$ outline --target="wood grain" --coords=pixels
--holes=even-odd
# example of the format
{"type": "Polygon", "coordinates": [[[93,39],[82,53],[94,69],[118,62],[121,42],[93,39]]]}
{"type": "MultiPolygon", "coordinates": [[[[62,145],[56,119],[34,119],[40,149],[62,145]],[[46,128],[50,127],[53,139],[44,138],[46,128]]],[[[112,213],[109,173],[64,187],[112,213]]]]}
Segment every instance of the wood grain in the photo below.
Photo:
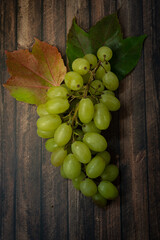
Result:
{"type": "Polygon", "coordinates": [[[149,0],[136,1],[122,0],[76,0],[40,0],[15,0],[2,0],[0,6],[0,76],[1,80],[0,95],[0,217],[0,240],[107,240],[160,240],[160,161],[159,100],[160,87],[159,82],[160,70],[159,66],[160,58],[159,52],[160,28],[159,18],[160,2],[149,0]],[[94,205],[91,199],[83,197],[78,191],[74,189],[71,182],[61,178],[58,168],[51,167],[50,154],[45,149],[45,141],[40,139],[36,133],[36,121],[38,117],[36,113],[36,108],[26,104],[15,101],[3,87],[2,85],[9,77],[6,66],[4,49],[11,51],[22,48],[31,48],[34,41],[34,36],[58,47],[66,63],[67,61],[65,53],[67,34],[72,23],[72,19],[76,15],[77,23],[87,31],[93,25],[104,16],[115,12],[117,10],[125,37],[144,34],[148,35],[141,58],[135,70],[122,81],[118,93],[121,103],[120,113],[114,113],[112,123],[105,136],[108,142],[108,148],[111,153],[112,161],[120,167],[120,178],[116,181],[121,196],[116,200],[111,202],[106,209],[101,209],[94,205]]]}
{"type": "MultiPolygon", "coordinates": [[[[1,114],[0,113],[1,125],[0,131],[1,137],[0,143],[1,148],[0,171],[0,198],[1,202],[0,207],[0,239],[6,239],[10,240],[14,239],[15,235],[15,202],[16,180],[16,119],[16,104],[14,99],[10,97],[7,91],[3,88],[1,84],[0,96],[1,114]]],[[[1,17],[1,51],[0,55],[1,61],[0,60],[1,68],[1,83],[3,83],[5,82],[9,75],[8,75],[5,63],[5,57],[4,50],[7,49],[11,51],[12,49],[16,49],[16,6],[14,1],[7,2],[3,1],[1,4],[1,11],[0,9],[1,17]]]]}
{"type": "MultiPolygon", "coordinates": [[[[68,231],[68,215],[67,211],[68,207],[68,202],[67,198],[68,194],[67,183],[60,175],[59,168],[52,167],[50,160],[50,156],[51,154],[46,151],[44,147],[44,143],[43,141],[42,154],[43,157],[42,162],[42,220],[41,239],[67,239],[68,231]]],[[[65,20],[65,1],[51,0],[53,1],[47,0],[43,2],[43,21],[42,25],[43,33],[42,31],[43,40],[48,42],[58,47],[59,51],[65,56],[65,20]]]]}
{"type": "Polygon", "coordinates": [[[160,178],[160,127],[159,129],[160,124],[159,120],[160,112],[160,94],[160,83],[159,79],[160,73],[159,65],[160,59],[159,49],[160,29],[160,24],[158,20],[158,9],[160,9],[160,3],[151,1],[143,1],[143,5],[145,8],[143,18],[144,26],[144,30],[148,36],[146,42],[146,46],[144,50],[144,56],[145,64],[144,68],[145,74],[145,87],[146,109],[146,134],[147,136],[146,141],[147,147],[148,169],[148,198],[149,222],[149,233],[150,239],[156,240],[156,239],[160,238],[160,213],[159,215],[160,209],[160,184],[159,186],[160,178]]]}
{"type": "MultiPolygon", "coordinates": [[[[144,66],[143,54],[136,68],[122,83],[120,89],[120,99],[122,103],[122,108],[120,112],[120,117],[122,121],[120,119],[120,132],[121,166],[121,210],[122,232],[123,239],[149,239],[148,205],[147,184],[147,167],[146,148],[145,115],[145,82],[143,65],[144,66]],[[123,228],[127,224],[128,227],[123,228]]],[[[124,30],[125,36],[140,35],[143,31],[142,6],[138,1],[134,1],[134,6],[131,6],[129,1],[120,12],[120,19],[123,23],[126,19],[131,24],[124,30]],[[136,26],[131,20],[132,18],[136,18],[136,26]]]]}
{"type": "MultiPolygon", "coordinates": [[[[40,180],[41,172],[41,140],[37,138],[36,131],[36,124],[37,116],[35,107],[33,107],[27,104],[18,102],[17,105],[16,128],[16,152],[17,156],[16,187],[16,194],[15,198],[16,204],[16,237],[15,235],[16,240],[26,239],[24,240],[33,239],[40,239],[41,227],[41,198],[41,178],[40,180]]],[[[34,37],[40,38],[41,31],[39,18],[41,20],[41,6],[38,1],[25,0],[27,1],[20,0],[17,4],[17,38],[18,48],[29,48],[33,43],[34,37]]]]}

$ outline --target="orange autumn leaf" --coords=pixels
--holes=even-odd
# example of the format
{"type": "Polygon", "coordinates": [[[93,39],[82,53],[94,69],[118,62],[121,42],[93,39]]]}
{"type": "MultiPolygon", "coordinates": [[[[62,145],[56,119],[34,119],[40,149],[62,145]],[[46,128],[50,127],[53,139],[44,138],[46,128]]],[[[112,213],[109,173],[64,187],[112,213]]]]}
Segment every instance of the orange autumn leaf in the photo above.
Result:
{"type": "Polygon", "coordinates": [[[63,80],[66,73],[66,68],[63,61],[62,57],[57,48],[50,45],[35,38],[35,42],[32,49],[32,53],[27,50],[19,50],[11,52],[6,51],[7,58],[6,62],[7,64],[8,70],[11,76],[8,80],[4,85],[10,92],[10,93],[16,100],[38,105],[45,102],[47,89],[53,86],[59,86],[63,80]]]}

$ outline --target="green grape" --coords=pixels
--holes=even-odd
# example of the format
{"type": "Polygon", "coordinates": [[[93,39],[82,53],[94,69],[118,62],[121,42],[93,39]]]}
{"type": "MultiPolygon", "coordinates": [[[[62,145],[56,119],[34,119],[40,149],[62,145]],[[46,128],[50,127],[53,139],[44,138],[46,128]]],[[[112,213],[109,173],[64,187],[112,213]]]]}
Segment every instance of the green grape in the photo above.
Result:
{"type": "Polygon", "coordinates": [[[83,85],[83,79],[82,77],[79,73],[71,71],[69,72],[67,72],[65,76],[65,83],[68,88],[72,90],[76,91],[81,89],[83,85]]]}
{"type": "Polygon", "coordinates": [[[37,135],[42,138],[52,138],[54,136],[54,132],[56,131],[52,130],[54,131],[46,131],[39,129],[37,129],[37,135]]]}
{"type": "Polygon", "coordinates": [[[78,58],[74,60],[72,64],[72,67],[73,71],[74,71],[80,74],[80,75],[84,75],[88,72],[90,68],[90,64],[89,63],[86,59],[82,58],[78,58]]]}
{"type": "Polygon", "coordinates": [[[91,82],[89,91],[91,92],[89,93],[96,95],[100,95],[104,89],[104,87],[103,83],[99,80],[95,80],[91,82]]]}
{"type": "Polygon", "coordinates": [[[55,138],[52,138],[48,139],[45,143],[45,147],[47,151],[52,152],[59,146],[57,144],[54,139],[55,138]]]}
{"type": "Polygon", "coordinates": [[[63,150],[65,149],[61,147],[56,148],[52,153],[51,156],[51,161],[52,165],[57,167],[62,165],[64,160],[67,155],[67,150],[63,150]]]}
{"type": "Polygon", "coordinates": [[[101,181],[99,185],[98,186],[98,190],[101,195],[105,198],[110,200],[114,199],[118,197],[118,191],[116,187],[110,182],[106,181],[101,181]]]}
{"type": "Polygon", "coordinates": [[[105,104],[101,103],[99,103],[95,105],[94,121],[96,127],[101,130],[104,130],[108,128],[110,124],[110,114],[105,104]]]}
{"type": "Polygon", "coordinates": [[[113,54],[111,49],[110,48],[106,46],[103,46],[99,48],[97,52],[97,56],[99,59],[100,60],[103,62],[104,61],[109,61],[112,57],[113,54]]]}
{"type": "Polygon", "coordinates": [[[74,155],[80,162],[85,164],[89,162],[91,159],[91,153],[87,145],[84,143],[80,141],[75,141],[71,146],[72,151],[74,155]]]}
{"type": "Polygon", "coordinates": [[[92,132],[88,132],[90,133],[86,133],[84,136],[83,141],[91,150],[98,152],[102,152],[106,150],[105,149],[107,148],[107,142],[105,138],[101,135],[97,133],[92,132]]]}
{"type": "Polygon", "coordinates": [[[64,172],[63,169],[63,163],[60,168],[60,173],[63,178],[67,178],[67,177],[64,172]]]}
{"type": "Polygon", "coordinates": [[[96,72],[95,78],[101,80],[102,80],[102,79],[106,72],[110,71],[111,70],[111,66],[109,62],[103,62],[102,61],[101,66],[100,65],[96,72]]]}
{"type": "Polygon", "coordinates": [[[108,151],[104,151],[97,154],[97,155],[102,157],[105,161],[106,165],[108,165],[110,163],[111,157],[110,153],[108,151]]]}
{"type": "Polygon", "coordinates": [[[71,138],[72,134],[72,127],[66,123],[62,123],[55,131],[54,137],[54,141],[59,145],[57,146],[63,146],[67,144],[71,138]]]}
{"type": "Polygon", "coordinates": [[[95,204],[101,207],[105,207],[107,204],[107,200],[98,192],[93,196],[92,197],[92,198],[95,204]]]}
{"type": "Polygon", "coordinates": [[[109,164],[104,170],[104,171],[101,175],[102,180],[106,180],[112,182],[117,178],[119,174],[119,170],[117,166],[113,164],[109,164]]]}
{"type": "Polygon", "coordinates": [[[108,90],[115,91],[119,86],[119,81],[117,77],[113,72],[110,71],[106,73],[105,74],[102,79],[103,83],[108,90]]]}
{"type": "Polygon", "coordinates": [[[61,86],[56,86],[49,88],[49,90],[47,92],[47,96],[52,99],[53,98],[58,97],[63,98],[67,98],[69,96],[69,92],[68,91],[65,87],[61,86]]]}
{"type": "Polygon", "coordinates": [[[104,170],[106,163],[105,165],[105,160],[101,157],[97,155],[87,164],[86,171],[86,173],[89,178],[96,178],[101,175],[104,170]]]}
{"type": "Polygon", "coordinates": [[[88,123],[92,120],[94,113],[94,107],[92,101],[88,98],[83,98],[82,100],[81,98],[79,105],[78,114],[79,118],[82,123],[88,123]]]}
{"type": "Polygon", "coordinates": [[[94,121],[90,121],[92,122],[86,123],[86,124],[82,126],[82,129],[84,133],[90,132],[94,132],[99,133],[102,131],[96,127],[94,121]]]}
{"type": "Polygon", "coordinates": [[[63,164],[63,168],[64,172],[67,177],[67,178],[72,179],[74,179],[78,177],[81,173],[81,164],[76,157],[72,154],[68,154],[66,158],[64,160],[63,164]]]}
{"type": "Polygon", "coordinates": [[[37,108],[37,113],[40,117],[43,116],[48,115],[49,114],[46,109],[45,104],[40,104],[37,108]]]}
{"type": "Polygon", "coordinates": [[[120,106],[120,101],[114,96],[110,94],[103,94],[102,93],[100,102],[104,103],[110,111],[115,111],[119,110],[120,106]]]}
{"type": "Polygon", "coordinates": [[[93,54],[87,54],[83,57],[89,62],[90,66],[90,68],[93,69],[96,67],[97,63],[97,57],[93,54]]]}
{"type": "Polygon", "coordinates": [[[80,189],[83,195],[88,196],[86,197],[90,197],[96,194],[97,190],[97,187],[93,180],[92,180],[88,178],[87,178],[81,182],[80,185],[80,189]]]}
{"type": "Polygon", "coordinates": [[[54,98],[46,102],[46,107],[47,111],[51,114],[59,114],[65,112],[69,107],[70,106],[68,100],[66,99],[62,99],[64,98],[55,97],[57,98],[54,98]]]}
{"type": "Polygon", "coordinates": [[[37,128],[41,130],[48,131],[49,131],[53,132],[61,123],[61,118],[57,115],[45,115],[47,116],[40,117],[37,121],[37,128]]]}
{"type": "Polygon", "coordinates": [[[105,90],[104,89],[103,94],[109,94],[113,96],[115,96],[115,93],[113,91],[109,90],[105,90]]]}
{"type": "Polygon", "coordinates": [[[87,84],[91,76],[91,73],[89,72],[81,77],[83,77],[83,80],[86,85],[87,84]]]}
{"type": "Polygon", "coordinates": [[[85,175],[82,171],[81,174],[76,178],[72,180],[73,186],[78,190],[80,190],[80,184],[83,179],[85,179],[85,175]]]}

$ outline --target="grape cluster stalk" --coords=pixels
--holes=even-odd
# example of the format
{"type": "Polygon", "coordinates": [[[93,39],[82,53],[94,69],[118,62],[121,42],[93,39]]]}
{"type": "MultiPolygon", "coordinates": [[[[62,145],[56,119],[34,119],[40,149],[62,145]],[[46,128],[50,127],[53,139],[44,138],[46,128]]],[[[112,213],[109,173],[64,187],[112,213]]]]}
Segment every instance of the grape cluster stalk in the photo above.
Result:
{"type": "Polygon", "coordinates": [[[107,141],[101,134],[101,130],[106,130],[109,126],[112,118],[111,111],[117,111],[120,107],[120,102],[115,96],[114,91],[119,87],[119,81],[117,77],[111,70],[111,66],[109,61],[112,57],[112,50],[106,46],[101,46],[97,52],[97,57],[93,54],[87,54],[82,58],[78,58],[73,61],[72,66],[73,71],[66,72],[64,83],[59,86],[55,86],[50,88],[47,93],[47,102],[38,106],[37,111],[39,118],[37,121],[37,135],[43,138],[48,138],[45,144],[46,149],[51,153],[51,162],[53,166],[60,167],[60,173],[63,178],[71,179],[74,187],[87,197],[91,197],[96,204],[102,207],[106,206],[108,200],[114,200],[118,195],[118,191],[116,187],[112,182],[119,176],[119,170],[117,166],[110,163],[111,158],[110,154],[107,150],[107,141]]]}

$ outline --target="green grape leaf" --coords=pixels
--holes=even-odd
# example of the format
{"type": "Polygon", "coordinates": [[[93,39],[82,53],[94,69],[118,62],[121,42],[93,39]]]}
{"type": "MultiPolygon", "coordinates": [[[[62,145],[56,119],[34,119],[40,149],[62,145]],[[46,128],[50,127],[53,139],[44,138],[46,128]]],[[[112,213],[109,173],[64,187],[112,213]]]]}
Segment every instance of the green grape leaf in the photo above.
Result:
{"type": "Polygon", "coordinates": [[[111,60],[112,71],[118,76],[119,80],[121,80],[130,72],[134,69],[137,64],[139,59],[141,55],[141,51],[143,46],[143,43],[146,37],[146,35],[140,35],[142,36],[135,37],[131,37],[124,39],[119,47],[114,53],[113,57],[111,60]]]}
{"type": "Polygon", "coordinates": [[[113,51],[119,47],[119,45],[123,38],[122,35],[121,27],[118,19],[117,14],[112,14],[110,15],[105,17],[94,25],[94,26],[90,28],[89,33],[89,37],[91,41],[92,48],[94,52],[95,55],[97,51],[100,47],[105,45],[111,48],[112,50],[113,51]]]}
{"type": "Polygon", "coordinates": [[[45,102],[47,89],[52,86],[59,86],[63,80],[66,73],[66,68],[60,53],[59,53],[57,48],[50,45],[35,38],[35,42],[32,49],[32,53],[27,50],[19,50],[11,52],[6,52],[7,58],[6,62],[7,64],[8,70],[11,76],[8,80],[4,85],[10,92],[10,93],[16,100],[38,105],[45,102]]]}
{"type": "Polygon", "coordinates": [[[66,53],[69,61],[69,66],[71,70],[72,63],[75,59],[79,57],[83,57],[87,53],[91,53],[96,54],[98,49],[102,46],[108,46],[112,49],[113,53],[113,57],[110,62],[111,62],[111,67],[113,72],[115,72],[120,80],[124,78],[128,73],[132,71],[137,64],[140,57],[143,44],[146,34],[138,37],[132,37],[124,39],[122,34],[121,27],[118,20],[117,14],[112,14],[105,17],[94,25],[95,26],[91,27],[88,33],[79,27],[74,20],[72,24],[71,28],[68,34],[67,49],[66,53]]]}
{"type": "Polygon", "coordinates": [[[90,41],[88,33],[87,33],[81,28],[77,25],[74,17],[72,24],[72,25],[68,34],[66,52],[69,62],[69,66],[71,70],[72,68],[72,63],[75,59],[79,57],[83,57],[84,55],[88,53],[92,53],[91,41],[90,41]]]}
{"type": "Polygon", "coordinates": [[[85,54],[90,53],[96,54],[98,48],[104,45],[107,45],[113,49],[111,50],[118,48],[119,44],[122,39],[122,34],[119,22],[116,14],[112,14],[103,18],[102,20],[98,22],[95,26],[91,27],[88,33],[86,32],[81,28],[77,25],[75,19],[73,19],[72,25],[68,34],[67,43],[66,53],[69,61],[69,66],[71,70],[72,68],[72,63],[75,59],[79,57],[83,57],[85,54]]]}

